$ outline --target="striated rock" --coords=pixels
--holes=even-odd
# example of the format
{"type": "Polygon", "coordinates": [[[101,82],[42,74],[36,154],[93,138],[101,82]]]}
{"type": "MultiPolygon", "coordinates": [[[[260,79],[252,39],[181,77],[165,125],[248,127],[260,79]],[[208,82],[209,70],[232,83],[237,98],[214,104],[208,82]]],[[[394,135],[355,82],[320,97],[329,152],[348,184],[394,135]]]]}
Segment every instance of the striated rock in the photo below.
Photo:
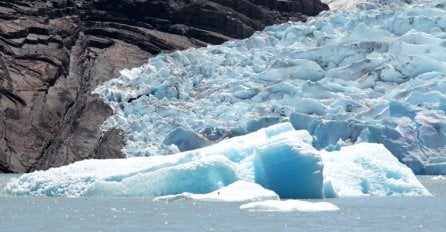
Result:
{"type": "Polygon", "coordinates": [[[161,52],[220,43],[232,38],[244,38],[268,25],[291,20],[305,20],[306,15],[315,15],[328,7],[317,0],[136,0],[12,0],[0,2],[0,172],[26,172],[64,165],[81,159],[98,158],[115,158],[124,157],[121,151],[124,141],[123,131],[114,129],[104,133],[98,130],[103,121],[113,113],[111,108],[91,93],[97,85],[112,78],[118,77],[120,69],[142,65],[151,56],[161,52]]]}

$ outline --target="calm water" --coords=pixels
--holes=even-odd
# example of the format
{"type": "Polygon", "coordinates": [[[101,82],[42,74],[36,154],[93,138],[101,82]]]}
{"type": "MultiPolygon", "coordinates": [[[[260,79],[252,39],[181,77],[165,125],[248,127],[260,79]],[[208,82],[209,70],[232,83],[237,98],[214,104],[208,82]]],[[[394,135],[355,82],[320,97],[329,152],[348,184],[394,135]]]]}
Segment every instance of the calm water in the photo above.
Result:
{"type": "MultiPolygon", "coordinates": [[[[421,176],[420,180],[436,197],[374,197],[339,199],[328,200],[340,207],[340,211],[311,213],[298,212],[286,213],[254,212],[239,210],[240,203],[220,203],[189,201],[178,201],[169,203],[155,202],[148,198],[57,198],[35,197],[0,197],[0,231],[175,231],[381,231],[446,231],[446,180],[433,180],[429,177],[421,176]]],[[[4,186],[10,175],[0,175],[0,187],[4,186]]]]}

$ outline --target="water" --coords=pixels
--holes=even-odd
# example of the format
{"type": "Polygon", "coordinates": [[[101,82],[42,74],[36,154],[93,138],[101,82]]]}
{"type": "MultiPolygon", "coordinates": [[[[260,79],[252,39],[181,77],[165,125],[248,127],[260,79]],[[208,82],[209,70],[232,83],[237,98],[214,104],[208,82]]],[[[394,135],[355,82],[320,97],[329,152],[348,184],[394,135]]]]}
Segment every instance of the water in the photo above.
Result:
{"type": "MultiPolygon", "coordinates": [[[[339,207],[341,211],[312,213],[298,212],[285,213],[257,212],[250,212],[239,209],[240,203],[224,203],[189,201],[185,200],[167,203],[161,202],[154,202],[149,198],[58,198],[36,197],[0,197],[0,225],[1,231],[381,231],[446,231],[446,180],[432,180],[430,176],[419,176],[420,181],[436,196],[432,197],[372,197],[337,199],[328,200],[339,207]]],[[[0,187],[3,187],[12,175],[0,175],[0,187]]]]}

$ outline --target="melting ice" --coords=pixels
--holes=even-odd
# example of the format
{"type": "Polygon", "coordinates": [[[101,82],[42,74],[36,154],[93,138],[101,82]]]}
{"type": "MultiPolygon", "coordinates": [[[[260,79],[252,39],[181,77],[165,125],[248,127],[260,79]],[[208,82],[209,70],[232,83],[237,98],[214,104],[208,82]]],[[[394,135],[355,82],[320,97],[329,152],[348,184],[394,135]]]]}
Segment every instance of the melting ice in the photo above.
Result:
{"type": "Polygon", "coordinates": [[[115,113],[103,126],[104,130],[114,127],[121,127],[127,134],[127,145],[123,151],[130,157],[168,154],[204,147],[230,137],[243,135],[267,126],[286,121],[290,121],[296,129],[306,129],[314,138],[313,144],[317,149],[336,150],[345,145],[366,142],[383,144],[392,154],[418,174],[446,174],[446,168],[446,45],[446,0],[424,1],[382,1],[363,2],[354,10],[323,13],[305,23],[288,23],[269,27],[247,39],[228,42],[222,45],[176,52],[151,58],[145,66],[129,70],[122,70],[120,78],[113,80],[94,90],[114,108],[115,113]]]}

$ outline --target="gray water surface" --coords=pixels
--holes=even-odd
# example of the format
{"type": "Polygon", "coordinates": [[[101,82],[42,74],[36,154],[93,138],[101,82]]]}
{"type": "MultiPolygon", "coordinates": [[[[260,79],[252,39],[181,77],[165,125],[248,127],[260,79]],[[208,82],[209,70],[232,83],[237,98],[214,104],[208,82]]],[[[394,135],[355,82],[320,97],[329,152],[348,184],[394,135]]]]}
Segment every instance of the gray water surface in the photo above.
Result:
{"type": "MultiPolygon", "coordinates": [[[[305,212],[250,212],[239,209],[240,203],[203,202],[187,200],[182,200],[168,203],[160,202],[154,202],[149,198],[72,198],[56,197],[52,198],[44,197],[0,197],[0,231],[439,231],[446,232],[446,180],[432,180],[430,176],[419,176],[420,181],[436,196],[432,197],[371,197],[332,199],[324,199],[340,207],[340,211],[311,213],[305,212]]],[[[10,175],[0,175],[0,187],[4,186],[10,175]]]]}

